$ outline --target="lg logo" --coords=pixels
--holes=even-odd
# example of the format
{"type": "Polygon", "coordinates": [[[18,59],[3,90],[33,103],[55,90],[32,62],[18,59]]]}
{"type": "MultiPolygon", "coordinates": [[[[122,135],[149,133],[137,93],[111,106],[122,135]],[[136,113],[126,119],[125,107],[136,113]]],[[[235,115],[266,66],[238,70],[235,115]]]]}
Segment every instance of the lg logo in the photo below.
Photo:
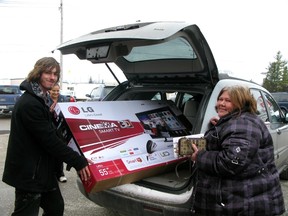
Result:
{"type": "MultiPolygon", "coordinates": [[[[70,106],[69,105],[68,110],[71,114],[76,115],[80,114],[80,109],[78,107],[74,106],[70,106]]],[[[92,107],[87,107],[85,108],[81,107],[82,112],[85,113],[93,113],[94,111],[92,107]]]]}
{"type": "Polygon", "coordinates": [[[86,108],[85,110],[82,106],[81,109],[84,113],[90,113],[94,112],[93,108],[91,107],[86,107],[86,108]]]}
{"type": "Polygon", "coordinates": [[[71,114],[76,115],[80,114],[80,111],[78,107],[72,106],[70,106],[69,105],[68,110],[71,114]]]}

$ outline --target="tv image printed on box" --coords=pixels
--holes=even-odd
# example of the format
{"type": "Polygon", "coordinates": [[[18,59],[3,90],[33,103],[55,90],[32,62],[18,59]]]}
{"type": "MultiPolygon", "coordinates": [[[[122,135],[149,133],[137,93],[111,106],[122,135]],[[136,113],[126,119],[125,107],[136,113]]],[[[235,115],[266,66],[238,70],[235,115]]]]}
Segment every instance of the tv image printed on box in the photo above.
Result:
{"type": "MultiPolygon", "coordinates": [[[[157,138],[164,138],[164,141],[168,141],[168,138],[182,136],[189,134],[189,133],[186,128],[172,112],[169,107],[158,108],[160,109],[151,110],[139,113],[136,113],[136,115],[142,124],[144,128],[145,133],[148,133],[151,137],[152,139],[157,138]]],[[[147,153],[152,153],[157,150],[157,144],[150,139],[150,140],[147,141],[146,150],[147,148],[147,153]]]]}
{"type": "MultiPolygon", "coordinates": [[[[80,153],[93,162],[89,166],[92,176],[88,182],[82,182],[87,192],[95,192],[120,185],[133,182],[171,169],[180,159],[175,159],[173,153],[173,137],[190,134],[178,118],[178,116],[181,112],[170,106],[167,102],[145,101],[100,101],[102,102],[62,103],[58,103],[56,110],[58,120],[65,129],[68,129],[72,136],[68,136],[67,142],[69,146],[80,153]]],[[[64,131],[62,127],[58,125],[58,130],[64,131]]]]}

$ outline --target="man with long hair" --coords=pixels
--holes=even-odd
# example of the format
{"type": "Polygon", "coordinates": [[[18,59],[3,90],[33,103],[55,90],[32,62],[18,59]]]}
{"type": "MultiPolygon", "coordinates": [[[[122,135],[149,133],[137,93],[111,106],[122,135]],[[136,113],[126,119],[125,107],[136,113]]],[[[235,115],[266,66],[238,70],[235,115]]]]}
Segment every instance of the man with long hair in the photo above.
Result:
{"type": "Polygon", "coordinates": [[[20,86],[21,90],[25,91],[16,104],[11,116],[11,127],[3,176],[3,181],[9,185],[15,187],[15,205],[13,215],[34,216],[38,216],[39,208],[42,207],[45,216],[62,216],[64,211],[64,201],[59,188],[55,173],[55,161],[59,158],[70,166],[75,168],[83,181],[87,181],[90,177],[87,160],[69,147],[57,136],[56,129],[53,123],[52,115],[49,109],[48,91],[59,81],[60,73],[60,67],[58,62],[52,57],[45,57],[38,60],[33,69],[28,75],[27,79],[22,82],[20,86]]]}

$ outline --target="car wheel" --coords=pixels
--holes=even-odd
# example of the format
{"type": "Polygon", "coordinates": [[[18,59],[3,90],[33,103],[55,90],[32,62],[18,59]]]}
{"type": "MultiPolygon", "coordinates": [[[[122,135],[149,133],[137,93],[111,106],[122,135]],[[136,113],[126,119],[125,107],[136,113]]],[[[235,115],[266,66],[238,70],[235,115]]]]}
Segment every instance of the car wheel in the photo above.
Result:
{"type": "Polygon", "coordinates": [[[288,180],[288,168],[284,169],[280,174],[280,179],[283,180],[288,180]]]}

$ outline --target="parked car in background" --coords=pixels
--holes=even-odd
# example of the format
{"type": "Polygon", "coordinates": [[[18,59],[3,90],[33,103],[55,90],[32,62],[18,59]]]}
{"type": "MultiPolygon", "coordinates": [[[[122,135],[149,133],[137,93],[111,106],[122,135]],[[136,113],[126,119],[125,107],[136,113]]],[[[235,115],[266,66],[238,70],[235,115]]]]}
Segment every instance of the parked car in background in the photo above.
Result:
{"type": "Polygon", "coordinates": [[[60,94],[66,96],[68,98],[69,102],[76,102],[76,98],[77,97],[73,96],[73,92],[71,91],[66,91],[62,90],[61,89],[60,94]]]}
{"type": "Polygon", "coordinates": [[[275,92],[271,93],[274,98],[277,102],[282,110],[287,113],[288,111],[288,92],[275,92]]]}
{"type": "Polygon", "coordinates": [[[100,85],[92,90],[90,93],[91,94],[86,94],[87,99],[88,97],[87,101],[99,101],[103,100],[103,98],[111,92],[115,87],[115,85],[108,85],[102,84],[104,85],[100,85]]]}
{"type": "Polygon", "coordinates": [[[0,114],[8,114],[12,112],[15,104],[22,94],[21,90],[20,92],[20,87],[17,85],[0,85],[0,114]]]}
{"type": "MultiPolygon", "coordinates": [[[[287,171],[288,161],[288,120],[269,92],[261,86],[251,82],[230,77],[219,74],[215,60],[209,46],[197,25],[181,22],[151,22],[147,23],[138,23],[108,28],[91,33],[67,42],[57,47],[63,54],[75,54],[81,60],[85,59],[95,64],[105,64],[108,68],[107,72],[115,74],[107,64],[116,64],[124,74],[127,80],[122,82],[105,97],[104,101],[158,100],[165,101],[172,99],[176,109],[182,111],[183,115],[181,121],[192,134],[200,134],[205,132],[208,128],[210,118],[216,115],[215,106],[218,94],[223,87],[231,85],[245,85],[249,87],[256,100],[260,118],[264,121],[271,133],[275,144],[274,154],[277,167],[283,178],[288,179],[287,171]]],[[[165,172],[136,182],[115,187],[95,193],[86,193],[80,179],[77,183],[82,194],[98,205],[111,209],[125,215],[163,215],[167,216],[178,215],[191,215],[192,192],[195,178],[195,173],[189,159],[184,163],[179,164],[173,169],[165,172]]],[[[172,137],[167,137],[165,142],[172,142],[172,137]]],[[[134,143],[136,148],[138,143],[134,143]]]]}

